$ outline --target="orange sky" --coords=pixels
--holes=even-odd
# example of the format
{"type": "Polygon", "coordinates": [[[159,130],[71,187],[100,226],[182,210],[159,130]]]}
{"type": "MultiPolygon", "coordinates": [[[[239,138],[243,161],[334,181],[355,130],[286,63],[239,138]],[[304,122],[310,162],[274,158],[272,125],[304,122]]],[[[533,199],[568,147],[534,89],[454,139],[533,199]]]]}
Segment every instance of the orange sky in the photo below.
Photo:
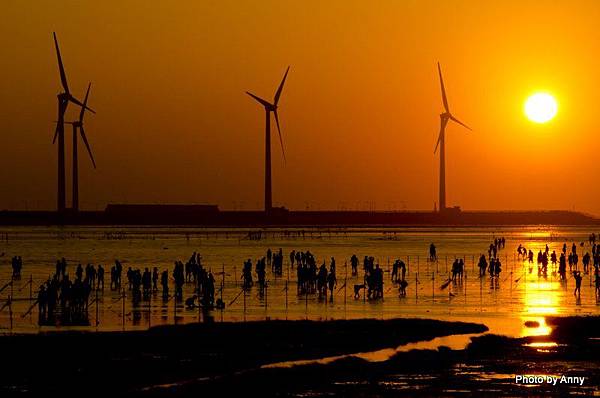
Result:
{"type": "MultiPolygon", "coordinates": [[[[80,163],[80,198],[83,209],[96,209],[115,202],[186,203],[217,203],[223,208],[261,208],[263,199],[264,111],[244,93],[245,89],[271,99],[288,63],[291,69],[279,106],[288,162],[285,167],[277,141],[273,141],[273,203],[295,209],[377,208],[382,209],[432,209],[437,196],[438,161],[433,152],[442,108],[435,62],[441,61],[452,112],[475,130],[471,133],[451,123],[447,130],[447,178],[448,204],[470,209],[574,209],[600,214],[600,185],[596,183],[597,123],[600,80],[600,3],[593,1],[380,1],[144,1],[64,2],[3,0],[0,30],[0,93],[2,141],[0,208],[56,208],[56,148],[52,143],[59,79],[51,32],[57,31],[71,90],[81,97],[88,81],[93,81],[90,103],[98,113],[87,119],[86,130],[99,167],[95,172],[82,151],[80,163]],[[551,123],[539,126],[526,120],[521,109],[527,95],[539,89],[556,95],[560,112],[551,123]]],[[[70,188],[70,167],[67,163],[67,183],[70,188]]],[[[77,112],[71,106],[69,120],[77,112]]]]}

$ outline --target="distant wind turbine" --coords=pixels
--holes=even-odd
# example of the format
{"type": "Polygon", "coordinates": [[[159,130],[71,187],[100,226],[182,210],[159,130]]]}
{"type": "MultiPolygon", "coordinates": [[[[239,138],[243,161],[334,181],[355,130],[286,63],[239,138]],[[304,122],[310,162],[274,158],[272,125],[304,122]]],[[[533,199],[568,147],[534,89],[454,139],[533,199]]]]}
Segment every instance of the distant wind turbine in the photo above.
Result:
{"type": "Polygon", "coordinates": [[[445,111],[440,114],[440,130],[438,139],[434,150],[434,154],[437,150],[438,146],[440,147],[440,166],[439,189],[439,211],[442,212],[446,209],[446,195],[445,172],[445,131],[448,121],[451,120],[461,125],[469,130],[473,130],[471,128],[453,116],[453,115],[450,111],[445,89],[440,65],[438,61],[438,70],[441,88],[442,99],[445,111]]]}
{"type": "Polygon", "coordinates": [[[285,163],[285,152],[280,127],[277,109],[278,109],[278,103],[290,68],[289,65],[276,92],[274,97],[273,104],[247,91],[246,93],[262,105],[264,106],[266,117],[266,125],[265,132],[266,136],[265,141],[265,201],[264,199],[265,212],[269,212],[272,208],[272,193],[271,170],[271,136],[270,129],[271,113],[274,114],[278,132],[284,160],[285,163]]]}
{"type": "Polygon", "coordinates": [[[66,205],[65,182],[65,155],[64,132],[64,117],[69,101],[84,108],[95,114],[95,112],[73,96],[71,94],[68,86],[66,74],[62,60],[56,34],[53,32],[54,41],[57,57],[62,88],[65,90],[57,95],[58,101],[58,117],[53,142],[54,144],[58,137],[58,179],[57,208],[59,212],[64,212],[66,205]]]}
{"type": "Polygon", "coordinates": [[[77,134],[78,130],[86,147],[94,168],[96,168],[96,164],[89,144],[85,132],[83,123],[85,111],[87,108],[87,103],[91,86],[91,83],[89,83],[83,103],[80,112],[78,121],[68,122],[64,122],[72,125],[73,138],[72,145],[73,156],[72,165],[73,169],[72,170],[73,175],[72,180],[73,187],[72,188],[72,211],[79,211],[78,169],[78,138],[77,134]]]}

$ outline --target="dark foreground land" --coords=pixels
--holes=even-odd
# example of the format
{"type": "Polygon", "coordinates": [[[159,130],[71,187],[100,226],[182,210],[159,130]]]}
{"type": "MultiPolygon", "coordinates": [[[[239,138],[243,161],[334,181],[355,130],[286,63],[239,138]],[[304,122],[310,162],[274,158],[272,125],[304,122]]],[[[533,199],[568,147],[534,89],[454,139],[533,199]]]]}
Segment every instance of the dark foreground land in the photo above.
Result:
{"type": "Polygon", "coordinates": [[[600,317],[573,318],[549,318],[545,321],[553,327],[553,334],[540,339],[557,344],[547,347],[525,346],[541,338],[516,339],[486,334],[473,338],[467,349],[453,350],[445,348],[399,352],[383,362],[371,362],[355,357],[344,357],[328,364],[312,364],[282,368],[265,368],[260,366],[278,362],[309,359],[377,350],[454,334],[476,334],[485,332],[488,328],[478,324],[415,319],[334,321],[322,322],[298,321],[273,321],[242,323],[215,323],[160,327],[143,332],[109,333],[83,333],[65,332],[0,337],[2,371],[0,375],[0,396],[134,396],[155,397],[204,396],[345,396],[356,397],[486,395],[490,396],[592,394],[600,392],[600,317]],[[514,374],[547,374],[586,377],[584,385],[528,386],[514,384],[514,374]]]}
{"type": "Polygon", "coordinates": [[[0,337],[0,348],[2,368],[0,375],[0,396],[25,393],[34,394],[100,396],[175,394],[180,390],[176,387],[144,390],[144,388],[162,384],[177,383],[206,378],[210,380],[259,367],[274,362],[313,358],[380,349],[451,334],[481,333],[488,328],[477,324],[414,319],[356,320],[323,322],[301,321],[273,321],[238,323],[211,323],[156,327],[147,331],[131,332],[57,332],[32,335],[16,335],[0,337]]]}
{"type": "Polygon", "coordinates": [[[151,396],[190,396],[201,393],[219,394],[224,393],[235,394],[240,385],[248,395],[272,396],[317,397],[341,396],[345,397],[486,396],[596,396],[600,394],[600,317],[570,317],[566,318],[548,318],[545,322],[553,327],[552,335],[541,337],[515,338],[486,334],[471,339],[471,343],[465,349],[452,350],[445,347],[396,353],[388,360],[380,362],[371,362],[356,357],[348,356],[327,364],[316,363],[288,368],[264,368],[230,374],[210,380],[202,380],[161,390],[153,389],[151,396]],[[516,384],[514,375],[548,375],[586,378],[582,384],[516,384]]]}

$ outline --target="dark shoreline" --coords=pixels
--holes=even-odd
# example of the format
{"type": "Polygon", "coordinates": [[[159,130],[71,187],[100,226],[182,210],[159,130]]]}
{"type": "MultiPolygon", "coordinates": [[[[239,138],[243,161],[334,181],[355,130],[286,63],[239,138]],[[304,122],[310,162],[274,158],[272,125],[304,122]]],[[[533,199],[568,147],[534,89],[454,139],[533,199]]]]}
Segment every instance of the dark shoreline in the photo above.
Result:
{"type": "Polygon", "coordinates": [[[212,378],[259,367],[269,363],[354,353],[360,351],[371,351],[453,334],[481,333],[488,329],[480,324],[417,319],[372,320],[320,321],[267,321],[240,323],[212,323],[154,327],[147,331],[117,332],[51,332],[6,336],[0,337],[0,352],[10,365],[0,373],[0,395],[25,391],[30,394],[55,393],[75,395],[79,392],[87,396],[114,395],[118,392],[140,392],[143,387],[208,377],[212,378]]]}
{"type": "Polygon", "coordinates": [[[425,211],[352,211],[345,210],[333,211],[299,211],[280,208],[274,209],[270,212],[258,211],[220,211],[217,206],[189,205],[108,205],[104,211],[84,211],[59,213],[55,211],[0,211],[0,225],[9,226],[44,226],[65,225],[132,226],[136,225],[157,226],[188,226],[229,228],[233,227],[248,228],[280,227],[299,228],[385,227],[450,226],[510,226],[533,225],[592,226],[600,224],[600,219],[588,214],[573,211],[559,210],[537,211],[464,211],[453,208],[443,212],[425,211]]]}
{"type": "Polygon", "coordinates": [[[547,317],[545,322],[554,329],[549,336],[515,338],[486,334],[473,338],[464,350],[452,350],[444,347],[399,352],[383,362],[370,362],[360,358],[347,356],[327,364],[315,363],[287,368],[264,368],[260,366],[278,362],[313,359],[396,347],[410,342],[425,341],[441,336],[484,333],[488,328],[480,324],[419,319],[311,321],[262,321],[242,323],[210,323],[155,327],[147,331],[119,332],[50,332],[0,337],[0,351],[8,365],[0,374],[0,395],[123,396],[164,397],[225,395],[268,396],[319,396],[378,397],[457,395],[478,391],[483,395],[498,396],[586,394],[599,391],[600,375],[600,316],[547,317]],[[514,383],[514,374],[563,374],[586,377],[586,386],[521,386],[514,383]],[[525,344],[540,341],[559,343],[548,349],[539,349],[525,344]]]}
{"type": "Polygon", "coordinates": [[[328,364],[314,363],[286,368],[256,368],[205,379],[198,379],[172,386],[142,390],[137,395],[147,397],[183,397],[205,394],[213,395],[288,396],[396,397],[463,396],[467,393],[488,396],[561,396],[573,394],[590,395],[600,391],[600,343],[593,338],[600,337],[600,317],[585,316],[581,317],[549,317],[546,322],[553,327],[553,332],[548,336],[513,338],[489,334],[471,338],[471,343],[464,350],[452,350],[444,347],[399,352],[384,362],[371,362],[352,356],[342,358],[328,364]],[[516,384],[513,377],[517,374],[547,374],[586,377],[586,385],[526,386],[516,384]],[[539,349],[528,345],[537,342],[558,342],[555,347],[539,349]]]}

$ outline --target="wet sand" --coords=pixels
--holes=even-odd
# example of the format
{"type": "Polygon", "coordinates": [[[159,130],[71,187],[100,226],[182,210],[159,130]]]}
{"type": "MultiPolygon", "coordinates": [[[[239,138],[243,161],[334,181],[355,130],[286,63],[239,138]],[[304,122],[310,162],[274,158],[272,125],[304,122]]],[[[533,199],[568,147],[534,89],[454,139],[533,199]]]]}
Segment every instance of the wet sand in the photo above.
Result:
{"type": "MultiPolygon", "coordinates": [[[[77,329],[96,331],[143,330],[151,326],[201,322],[203,317],[199,310],[187,310],[182,303],[162,299],[158,291],[149,299],[135,305],[130,291],[110,290],[108,272],[117,257],[126,268],[156,267],[172,272],[174,260],[186,261],[194,251],[201,252],[204,266],[215,274],[217,297],[225,300],[226,308],[211,314],[219,321],[265,320],[269,319],[300,320],[423,318],[472,322],[482,318],[491,328],[491,321],[502,328],[493,328],[502,334],[519,335],[522,319],[538,320],[545,315],[600,315],[600,308],[594,294],[593,274],[585,275],[580,301],[573,296],[574,281],[570,272],[565,283],[560,282],[553,268],[546,277],[538,275],[536,268],[515,256],[519,243],[537,252],[548,244],[551,250],[561,251],[563,242],[585,242],[592,227],[525,226],[506,228],[400,228],[383,230],[357,229],[319,229],[287,231],[276,229],[263,230],[261,240],[248,239],[242,231],[183,228],[49,227],[0,229],[10,239],[0,242],[0,288],[10,281],[12,255],[21,255],[24,261],[23,278],[0,292],[0,307],[12,296],[12,318],[8,308],[0,312],[0,333],[69,330],[75,326],[38,326],[38,307],[27,313],[35,299],[38,287],[54,273],[56,259],[64,257],[68,260],[68,272],[72,277],[78,263],[104,264],[106,289],[92,293],[88,326],[77,326],[77,329]],[[320,263],[336,257],[338,282],[333,301],[319,300],[316,294],[297,294],[296,271],[287,258],[290,251],[310,249],[320,263]],[[268,289],[262,295],[256,286],[241,296],[241,266],[247,258],[255,260],[265,255],[267,248],[281,248],[285,254],[283,275],[274,275],[267,266],[268,289]],[[384,301],[354,299],[353,286],[364,283],[362,268],[357,276],[352,276],[348,262],[352,254],[374,256],[384,270],[384,301]],[[499,279],[479,278],[476,263],[478,256],[486,251],[494,236],[505,236],[508,244],[500,253],[504,271],[499,279]],[[397,287],[390,283],[391,265],[396,257],[406,262],[408,284],[406,297],[399,297],[397,287]],[[442,288],[455,257],[464,258],[466,262],[464,281],[442,288]],[[437,262],[426,261],[425,255],[431,242],[437,244],[439,257],[437,262]]],[[[187,283],[184,287],[184,297],[191,297],[195,284],[187,283]]],[[[579,253],[592,250],[587,242],[579,253]]]]}

